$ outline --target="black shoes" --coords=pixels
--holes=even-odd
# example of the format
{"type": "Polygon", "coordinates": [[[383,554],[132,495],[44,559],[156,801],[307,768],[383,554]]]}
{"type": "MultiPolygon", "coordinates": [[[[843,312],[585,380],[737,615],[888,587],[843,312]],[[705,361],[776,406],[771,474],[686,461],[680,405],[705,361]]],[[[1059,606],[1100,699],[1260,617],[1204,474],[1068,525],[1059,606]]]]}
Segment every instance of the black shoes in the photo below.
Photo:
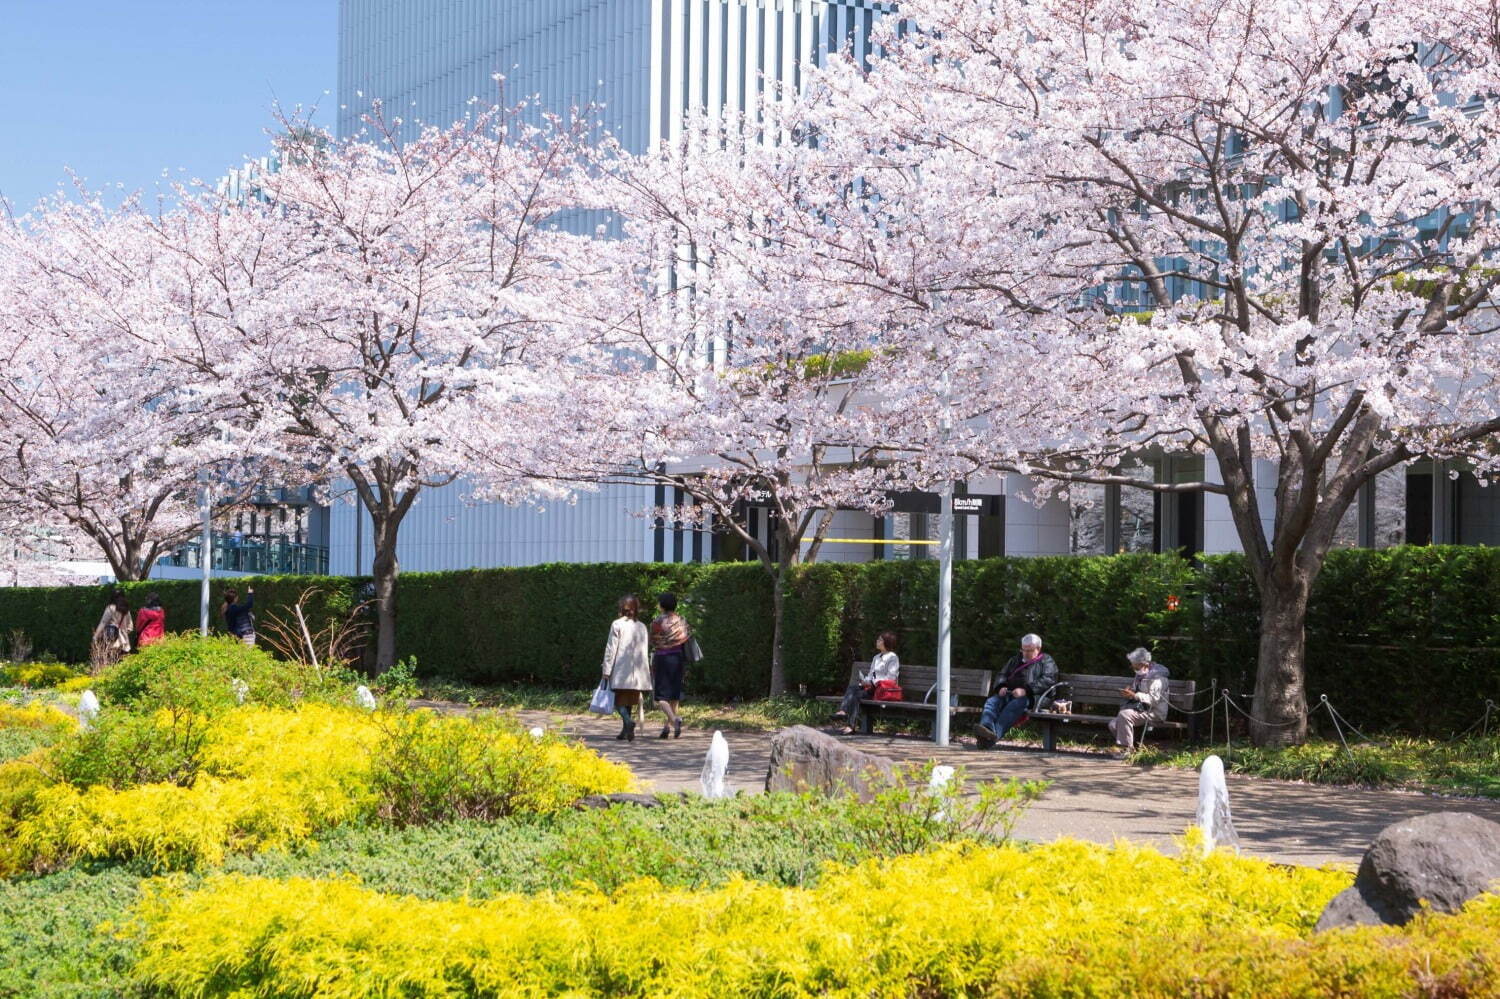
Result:
{"type": "MultiPolygon", "coordinates": [[[[673,738],[680,739],[682,727],[680,719],[673,722],[673,738]]],[[[663,733],[664,737],[665,733],[663,733]]]]}
{"type": "Polygon", "coordinates": [[[670,725],[664,725],[659,734],[659,739],[668,739],[672,731],[670,725]]]}
{"type": "Polygon", "coordinates": [[[622,728],[621,732],[616,737],[616,741],[634,741],[635,727],[635,723],[626,723],[622,728]]]}
{"type": "Polygon", "coordinates": [[[991,748],[998,740],[996,733],[982,722],[974,726],[973,732],[980,748],[985,749],[991,748]]]}

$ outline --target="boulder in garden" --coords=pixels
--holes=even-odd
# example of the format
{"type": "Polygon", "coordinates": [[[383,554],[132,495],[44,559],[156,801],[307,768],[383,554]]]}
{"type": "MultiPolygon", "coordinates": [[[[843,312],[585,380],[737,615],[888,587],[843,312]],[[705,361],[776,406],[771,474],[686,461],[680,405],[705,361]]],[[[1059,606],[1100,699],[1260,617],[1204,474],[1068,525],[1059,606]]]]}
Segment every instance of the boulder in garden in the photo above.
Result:
{"type": "Polygon", "coordinates": [[[1405,820],[1384,828],[1363,856],[1354,885],[1331,900],[1317,923],[1317,931],[1347,926],[1408,923],[1427,904],[1433,911],[1449,913],[1459,910],[1468,900],[1487,891],[1500,891],[1500,824],[1465,812],[1438,812],[1405,820]]]}
{"type": "Polygon", "coordinates": [[[827,734],[806,726],[798,725],[780,730],[771,740],[770,760],[765,787],[766,791],[815,791],[825,794],[850,793],[869,801],[879,790],[891,784],[895,765],[891,759],[854,749],[827,734]]]}

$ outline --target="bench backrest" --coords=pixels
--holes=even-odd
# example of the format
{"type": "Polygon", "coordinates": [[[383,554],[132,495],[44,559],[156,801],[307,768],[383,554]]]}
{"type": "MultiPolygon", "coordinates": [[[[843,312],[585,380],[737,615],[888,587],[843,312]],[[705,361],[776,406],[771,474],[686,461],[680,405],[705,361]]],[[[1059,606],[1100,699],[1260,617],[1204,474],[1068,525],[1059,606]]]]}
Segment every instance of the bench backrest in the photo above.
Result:
{"type": "MultiPolygon", "coordinates": [[[[950,671],[950,693],[962,698],[977,698],[982,700],[988,696],[992,681],[992,671],[952,667],[950,671]]],[[[908,701],[921,701],[928,690],[935,685],[937,677],[937,667],[902,663],[899,672],[899,682],[903,690],[904,699],[908,701]]],[[[856,682],[869,668],[869,662],[855,662],[851,674],[851,682],[856,682]]]]}
{"type": "MultiPolygon", "coordinates": [[[[1117,707],[1126,701],[1119,691],[1129,685],[1131,677],[1123,675],[1060,674],[1057,681],[1070,685],[1071,695],[1070,699],[1076,704],[1108,705],[1117,707]]],[[[1197,681],[1187,680],[1168,680],[1168,700],[1170,707],[1182,711],[1192,711],[1197,681]]]]}

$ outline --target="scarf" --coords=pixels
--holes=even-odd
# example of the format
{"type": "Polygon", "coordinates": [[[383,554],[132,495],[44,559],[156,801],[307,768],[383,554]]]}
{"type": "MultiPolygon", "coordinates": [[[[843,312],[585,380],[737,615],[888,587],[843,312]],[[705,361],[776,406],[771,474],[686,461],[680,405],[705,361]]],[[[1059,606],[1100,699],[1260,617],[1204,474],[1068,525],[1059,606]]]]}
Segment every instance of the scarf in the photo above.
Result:
{"type": "Polygon", "coordinates": [[[1032,665],[1038,662],[1044,655],[1044,653],[1040,653],[1032,659],[1021,662],[1014,668],[1008,672],[1005,678],[1005,686],[1010,687],[1016,686],[1015,679],[1018,676],[1032,665]]]}

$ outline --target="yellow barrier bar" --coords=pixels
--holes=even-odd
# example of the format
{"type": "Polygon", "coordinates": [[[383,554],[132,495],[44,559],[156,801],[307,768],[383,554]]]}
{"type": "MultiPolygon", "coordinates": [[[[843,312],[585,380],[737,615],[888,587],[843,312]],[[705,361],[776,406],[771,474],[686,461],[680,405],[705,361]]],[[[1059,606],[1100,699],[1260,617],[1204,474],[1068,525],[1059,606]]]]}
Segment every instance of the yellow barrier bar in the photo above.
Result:
{"type": "MultiPolygon", "coordinates": [[[[934,540],[904,539],[841,538],[823,538],[824,543],[878,544],[903,545],[939,545],[940,541],[934,540]]],[[[811,543],[816,539],[804,537],[802,543],[811,543]]]]}

